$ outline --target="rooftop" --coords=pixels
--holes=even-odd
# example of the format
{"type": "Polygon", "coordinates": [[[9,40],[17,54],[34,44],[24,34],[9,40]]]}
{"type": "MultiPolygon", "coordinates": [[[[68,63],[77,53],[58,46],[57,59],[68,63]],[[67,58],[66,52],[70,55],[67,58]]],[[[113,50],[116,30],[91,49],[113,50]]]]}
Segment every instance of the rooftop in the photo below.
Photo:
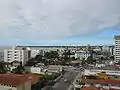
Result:
{"type": "Polygon", "coordinates": [[[35,85],[35,81],[38,80],[39,80],[40,76],[31,74],[21,74],[23,75],[17,74],[0,74],[0,82],[1,84],[12,85],[16,85],[16,86],[28,81],[29,82],[33,85],[34,83],[35,85]]]}
{"type": "Polygon", "coordinates": [[[115,36],[116,41],[117,40],[120,40],[120,36],[115,36]]]}
{"type": "MultiPolygon", "coordinates": [[[[92,86],[88,87],[83,87],[82,90],[106,90],[108,89],[100,88],[102,89],[92,86]]],[[[109,90],[120,90],[118,89],[110,88],[109,90]]]]}
{"type": "Polygon", "coordinates": [[[106,79],[83,79],[83,82],[93,84],[120,84],[120,80],[116,80],[106,79]]]}
{"type": "Polygon", "coordinates": [[[116,65],[116,67],[114,66],[108,66],[100,68],[94,67],[86,67],[86,70],[109,70],[120,71],[120,67],[119,69],[116,65]]]}
{"type": "Polygon", "coordinates": [[[98,88],[90,86],[91,87],[83,87],[82,90],[100,90],[98,88]]]}

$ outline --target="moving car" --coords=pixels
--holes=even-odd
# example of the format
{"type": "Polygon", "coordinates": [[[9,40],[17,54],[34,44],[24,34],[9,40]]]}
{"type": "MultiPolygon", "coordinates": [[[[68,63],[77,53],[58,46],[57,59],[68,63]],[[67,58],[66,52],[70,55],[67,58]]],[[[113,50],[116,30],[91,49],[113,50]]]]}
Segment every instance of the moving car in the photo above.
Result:
{"type": "Polygon", "coordinates": [[[65,79],[64,78],[64,82],[67,82],[69,80],[65,79]]]}

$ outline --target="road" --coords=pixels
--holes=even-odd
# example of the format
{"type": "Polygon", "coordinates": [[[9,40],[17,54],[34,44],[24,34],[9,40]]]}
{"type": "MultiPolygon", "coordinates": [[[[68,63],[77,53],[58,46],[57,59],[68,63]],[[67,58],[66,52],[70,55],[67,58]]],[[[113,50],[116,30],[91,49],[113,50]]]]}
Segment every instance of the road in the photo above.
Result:
{"type": "Polygon", "coordinates": [[[68,90],[69,87],[77,75],[79,73],[75,70],[69,69],[63,76],[63,78],[62,78],[53,86],[52,90],[68,90]],[[69,80],[66,82],[63,80],[65,79],[69,80]]]}

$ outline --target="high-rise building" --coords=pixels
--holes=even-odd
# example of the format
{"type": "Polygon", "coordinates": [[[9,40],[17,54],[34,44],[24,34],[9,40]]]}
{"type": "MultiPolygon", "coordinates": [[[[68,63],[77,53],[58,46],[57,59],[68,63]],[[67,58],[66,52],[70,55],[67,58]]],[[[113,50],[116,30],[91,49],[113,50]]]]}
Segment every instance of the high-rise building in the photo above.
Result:
{"type": "Polygon", "coordinates": [[[120,36],[115,36],[115,61],[117,64],[120,60],[120,36]]]}
{"type": "Polygon", "coordinates": [[[8,49],[4,50],[4,62],[10,62],[17,61],[22,62],[23,65],[25,65],[29,58],[29,54],[28,56],[29,52],[29,51],[25,49],[20,48],[22,49],[19,48],[19,49],[15,47],[11,48],[13,49],[8,49]]]}

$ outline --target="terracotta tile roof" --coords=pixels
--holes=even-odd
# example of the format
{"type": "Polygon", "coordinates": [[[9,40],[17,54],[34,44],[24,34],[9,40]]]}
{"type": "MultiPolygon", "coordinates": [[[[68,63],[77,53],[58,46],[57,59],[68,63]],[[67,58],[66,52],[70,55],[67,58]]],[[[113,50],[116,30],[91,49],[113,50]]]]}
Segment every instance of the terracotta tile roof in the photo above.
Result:
{"type": "Polygon", "coordinates": [[[55,71],[60,69],[56,68],[48,68],[48,70],[55,70],[55,71]]]}
{"type": "Polygon", "coordinates": [[[92,87],[83,87],[82,90],[100,90],[98,88],[94,87],[90,86],[92,87]]]}
{"type": "Polygon", "coordinates": [[[109,88],[111,89],[108,90],[120,90],[120,89],[109,88]]]}
{"type": "Polygon", "coordinates": [[[91,83],[95,84],[93,83],[98,84],[120,84],[120,80],[116,80],[104,79],[106,80],[102,79],[83,79],[83,82],[87,83],[91,83]]]}
{"type": "Polygon", "coordinates": [[[40,76],[31,74],[0,74],[0,82],[1,84],[12,85],[19,85],[23,83],[28,81],[28,82],[32,83],[30,84],[32,85],[38,82],[39,78],[42,78],[40,76]]]}
{"type": "Polygon", "coordinates": [[[20,85],[22,83],[29,81],[28,77],[27,79],[26,76],[15,74],[0,74],[0,82],[1,84],[12,85],[20,85]]]}
{"type": "MultiPolygon", "coordinates": [[[[82,90],[99,90],[101,89],[93,86],[86,87],[88,86],[84,87],[83,86],[82,90]]],[[[108,90],[120,90],[120,89],[109,88],[111,89],[108,90]]],[[[103,90],[107,90],[109,89],[101,88],[103,90]]]]}
{"type": "Polygon", "coordinates": [[[32,74],[25,74],[30,80],[31,81],[31,85],[35,84],[43,77],[38,75],[32,74]]]}

